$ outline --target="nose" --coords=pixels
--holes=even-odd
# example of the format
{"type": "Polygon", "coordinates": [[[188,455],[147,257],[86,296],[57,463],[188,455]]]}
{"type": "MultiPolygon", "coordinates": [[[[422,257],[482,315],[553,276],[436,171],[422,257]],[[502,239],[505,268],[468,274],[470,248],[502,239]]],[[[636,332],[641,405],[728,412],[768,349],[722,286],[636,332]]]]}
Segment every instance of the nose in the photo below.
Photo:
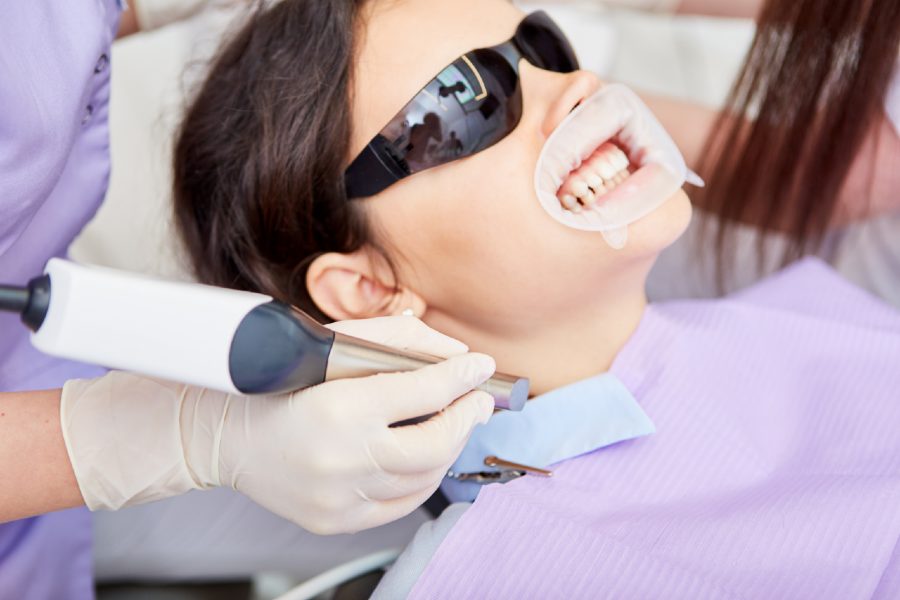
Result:
{"type": "Polygon", "coordinates": [[[570,113],[583,101],[599,90],[604,85],[597,75],[589,71],[581,70],[569,73],[557,73],[540,69],[531,65],[523,65],[522,79],[526,107],[531,105],[543,115],[540,127],[545,138],[549,136],[570,113]]]}

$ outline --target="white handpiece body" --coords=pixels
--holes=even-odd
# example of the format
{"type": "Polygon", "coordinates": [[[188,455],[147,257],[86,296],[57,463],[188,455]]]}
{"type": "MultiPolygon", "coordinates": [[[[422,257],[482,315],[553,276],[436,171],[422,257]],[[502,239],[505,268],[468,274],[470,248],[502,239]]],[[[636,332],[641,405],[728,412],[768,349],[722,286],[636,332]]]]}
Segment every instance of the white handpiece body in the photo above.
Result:
{"type": "MultiPolygon", "coordinates": [[[[443,359],[387,347],[333,332],[305,314],[266,295],[195,284],[165,281],[130,273],[52,259],[45,269],[46,278],[39,278],[45,313],[25,311],[22,318],[34,331],[31,343],[45,354],[231,393],[266,394],[292,392],[335,379],[364,377],[385,372],[409,371],[439,362],[443,359]]],[[[498,409],[522,410],[528,397],[529,383],[525,378],[498,373],[479,387],[493,396],[498,409]]]]}
{"type": "Polygon", "coordinates": [[[234,393],[238,393],[230,375],[229,354],[236,330],[248,313],[258,306],[273,301],[269,296],[196,284],[166,281],[94,266],[85,266],[53,258],[44,271],[51,276],[52,291],[48,311],[42,325],[32,336],[32,344],[44,353],[63,358],[234,393]]]}

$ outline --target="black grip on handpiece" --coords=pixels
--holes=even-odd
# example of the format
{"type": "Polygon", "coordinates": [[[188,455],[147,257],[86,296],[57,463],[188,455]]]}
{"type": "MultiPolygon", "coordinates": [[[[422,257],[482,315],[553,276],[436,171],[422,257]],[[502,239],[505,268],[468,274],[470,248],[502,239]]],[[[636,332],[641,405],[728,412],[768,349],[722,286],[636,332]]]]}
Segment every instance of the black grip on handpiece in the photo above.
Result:
{"type": "Polygon", "coordinates": [[[246,394],[282,393],[302,389],[323,383],[325,379],[329,356],[334,342],[334,333],[304,313],[283,303],[274,301],[255,307],[241,322],[233,339],[229,356],[229,368],[232,381],[236,388],[246,394]]]}
{"type": "Polygon", "coordinates": [[[49,275],[44,275],[33,279],[24,287],[0,285],[0,311],[18,313],[26,326],[33,331],[37,331],[44,322],[49,308],[51,287],[49,275]]]}

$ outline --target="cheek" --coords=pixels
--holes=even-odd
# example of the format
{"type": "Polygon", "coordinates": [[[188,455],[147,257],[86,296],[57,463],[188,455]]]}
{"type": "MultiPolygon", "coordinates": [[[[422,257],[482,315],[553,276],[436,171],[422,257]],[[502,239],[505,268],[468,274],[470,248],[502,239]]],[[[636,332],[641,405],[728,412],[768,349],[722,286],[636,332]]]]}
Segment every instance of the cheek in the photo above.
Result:
{"type": "MultiPolygon", "coordinates": [[[[454,280],[459,283],[494,280],[506,272],[518,270],[518,260],[522,258],[523,240],[533,239],[538,233],[528,211],[523,209],[524,200],[520,183],[522,179],[519,167],[512,161],[491,162],[478,160],[478,156],[435,174],[431,181],[422,180],[423,188],[429,190],[428,202],[432,204],[431,210],[423,211],[416,218],[428,225],[423,229],[417,246],[422,249],[420,256],[425,257],[433,264],[440,264],[444,274],[453,275],[431,283],[453,297],[454,280]]],[[[441,271],[433,268],[428,274],[438,276],[441,271]]]]}
{"type": "Polygon", "coordinates": [[[523,272],[537,273],[544,269],[538,262],[554,263],[559,241],[544,240],[548,230],[555,228],[538,203],[531,185],[534,161],[529,152],[511,145],[505,152],[502,143],[489,150],[467,159],[422,173],[395,186],[371,202],[371,212],[387,242],[397,250],[400,274],[405,284],[411,286],[433,305],[449,305],[477,298],[500,302],[501,291],[535,279],[522,277],[523,272]]]}
{"type": "Polygon", "coordinates": [[[435,239],[441,242],[441,250],[460,264],[468,264],[468,271],[496,280],[514,279],[521,281],[523,271],[543,271],[543,263],[554,264],[554,252],[571,242],[571,236],[557,227],[540,206],[532,185],[537,153],[524,144],[502,143],[484,152],[445,170],[434,184],[434,189],[453,190],[449,198],[443,193],[440,235],[435,239]]]}
{"type": "Polygon", "coordinates": [[[610,273],[633,264],[644,264],[681,235],[690,220],[691,208],[686,195],[680,191],[653,213],[630,226],[630,241],[624,250],[612,250],[599,234],[573,230],[557,223],[541,208],[531,183],[537,154],[524,145],[501,143],[482,154],[411,177],[370,201],[371,211],[388,246],[395,248],[401,282],[422,295],[429,304],[451,313],[489,315],[492,306],[507,312],[519,309],[538,310],[570,304],[573,296],[588,294],[610,273]]]}

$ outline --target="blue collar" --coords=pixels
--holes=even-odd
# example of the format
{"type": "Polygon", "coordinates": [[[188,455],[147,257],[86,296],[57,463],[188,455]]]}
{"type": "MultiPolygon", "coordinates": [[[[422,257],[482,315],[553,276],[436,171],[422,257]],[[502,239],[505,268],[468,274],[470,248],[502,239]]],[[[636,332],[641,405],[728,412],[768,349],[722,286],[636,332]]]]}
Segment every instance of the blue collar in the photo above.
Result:
{"type": "MultiPolygon", "coordinates": [[[[654,426],[630,392],[614,374],[606,373],[552,391],[529,401],[522,412],[498,412],[487,424],[476,427],[467,445],[451,470],[455,473],[470,473],[496,471],[483,465],[486,456],[495,456],[511,462],[542,468],[623,441],[655,433],[654,426]]],[[[481,487],[478,483],[446,479],[441,488],[451,501],[472,501],[481,487]]]]}

